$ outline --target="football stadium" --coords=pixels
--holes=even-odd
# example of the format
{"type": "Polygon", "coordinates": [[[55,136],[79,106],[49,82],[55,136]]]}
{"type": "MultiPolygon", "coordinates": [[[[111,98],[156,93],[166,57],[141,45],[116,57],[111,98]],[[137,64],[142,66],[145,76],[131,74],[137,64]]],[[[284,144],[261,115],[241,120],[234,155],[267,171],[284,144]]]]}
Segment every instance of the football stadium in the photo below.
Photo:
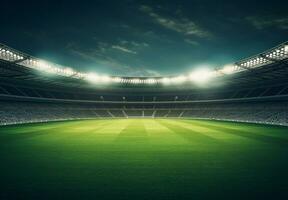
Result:
{"type": "Polygon", "coordinates": [[[31,56],[1,44],[1,122],[1,187],[4,196],[31,195],[40,195],[48,191],[51,199],[55,194],[72,197],[79,195],[100,195],[104,198],[120,196],[141,199],[145,193],[145,199],[163,198],[174,199],[194,196],[201,197],[221,197],[239,195],[242,199],[247,195],[257,198],[287,193],[288,141],[288,109],[287,105],[288,91],[287,76],[288,41],[262,53],[212,71],[195,71],[188,75],[181,75],[173,77],[114,77],[78,72],[31,56]],[[213,86],[205,87],[213,78],[213,86]]]}
{"type": "MultiPolygon", "coordinates": [[[[6,24],[7,35],[0,45],[0,200],[17,199],[108,199],[137,200],[232,199],[288,199],[288,41],[284,39],[279,42],[259,41],[260,47],[254,48],[254,35],[246,44],[239,47],[239,51],[246,52],[246,57],[241,59],[227,58],[234,61],[212,67],[193,67],[187,72],[181,68],[173,68],[176,73],[140,75],[130,73],[134,68],[127,73],[104,73],[96,67],[89,69],[70,65],[66,65],[32,51],[36,43],[50,48],[48,33],[38,33],[32,36],[37,42],[26,45],[15,37],[29,33],[19,31],[21,26],[13,29],[6,24]],[[265,49],[261,45],[265,43],[275,45],[265,49]],[[253,54],[248,54],[256,49],[264,49],[253,54]]],[[[138,10],[160,28],[186,37],[185,42],[200,50],[199,43],[206,39],[210,42],[217,37],[201,29],[187,17],[183,17],[185,8],[180,7],[175,14],[179,19],[164,14],[170,7],[140,5],[138,10]],[[190,40],[194,37],[199,38],[198,42],[190,40]]],[[[69,44],[65,50],[72,49],[75,56],[96,61],[91,55],[114,62],[106,53],[118,51],[122,57],[140,56],[141,49],[151,48],[152,44],[135,42],[135,38],[130,41],[123,40],[111,46],[103,42],[97,42],[98,48],[90,55],[75,50],[74,43],[69,44]]],[[[260,32],[273,26],[287,31],[287,20],[262,21],[254,18],[246,18],[260,32]]],[[[153,38],[164,43],[165,36],[152,35],[153,32],[143,33],[142,38],[153,38]]],[[[79,31],[69,29],[69,34],[60,37],[62,41],[79,31]]],[[[159,53],[153,52],[154,60],[165,63],[159,53]]],[[[133,29],[124,25],[116,29],[133,29]]],[[[166,54],[163,59],[169,59],[170,54],[166,54]]],[[[35,18],[35,28],[38,22],[35,18]]]]}

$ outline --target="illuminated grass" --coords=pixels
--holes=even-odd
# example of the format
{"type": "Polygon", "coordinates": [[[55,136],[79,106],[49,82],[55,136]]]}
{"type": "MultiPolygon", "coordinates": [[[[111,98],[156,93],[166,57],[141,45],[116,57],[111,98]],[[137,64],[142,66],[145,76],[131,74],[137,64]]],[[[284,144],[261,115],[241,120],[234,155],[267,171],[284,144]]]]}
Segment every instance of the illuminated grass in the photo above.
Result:
{"type": "Polygon", "coordinates": [[[287,190],[288,166],[288,128],[273,126],[238,123],[197,120],[157,119],[117,119],[113,120],[92,120],[48,123],[1,127],[0,132],[0,178],[1,188],[0,199],[10,199],[18,197],[24,199],[58,199],[71,199],[96,197],[100,199],[187,199],[220,198],[236,199],[255,197],[255,198],[285,195],[287,190]]]}

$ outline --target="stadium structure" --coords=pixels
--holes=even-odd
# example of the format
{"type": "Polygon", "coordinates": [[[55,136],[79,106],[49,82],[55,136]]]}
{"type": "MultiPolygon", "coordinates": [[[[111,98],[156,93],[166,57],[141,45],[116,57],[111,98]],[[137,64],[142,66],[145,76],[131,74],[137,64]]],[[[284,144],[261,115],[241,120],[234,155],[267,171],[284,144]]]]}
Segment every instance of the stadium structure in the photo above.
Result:
{"type": "Polygon", "coordinates": [[[191,118],[235,121],[282,125],[288,126],[288,41],[262,53],[213,70],[195,71],[188,75],[184,75],[161,77],[123,77],[100,75],[93,73],[78,72],[70,68],[62,66],[39,59],[1,44],[0,49],[0,67],[1,71],[0,96],[1,101],[0,118],[1,125],[24,123],[82,119],[123,118],[191,118]]]}
{"type": "Polygon", "coordinates": [[[227,199],[287,199],[288,135],[288,41],[273,48],[237,62],[213,69],[199,69],[188,74],[160,77],[126,77],[101,75],[97,73],[78,72],[72,68],[58,65],[26,54],[1,44],[0,51],[0,200],[25,199],[102,199],[142,200],[227,199]]]}

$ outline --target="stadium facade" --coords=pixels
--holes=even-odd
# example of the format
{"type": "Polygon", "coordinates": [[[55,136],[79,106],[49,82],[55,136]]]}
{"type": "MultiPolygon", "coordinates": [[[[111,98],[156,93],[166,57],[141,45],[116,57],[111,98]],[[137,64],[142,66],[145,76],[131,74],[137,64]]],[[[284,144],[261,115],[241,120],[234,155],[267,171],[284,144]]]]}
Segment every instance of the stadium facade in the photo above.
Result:
{"type": "Polygon", "coordinates": [[[288,41],[275,47],[257,55],[211,71],[194,72],[187,76],[183,75],[164,77],[126,77],[104,76],[89,73],[77,72],[70,68],[64,67],[38,59],[4,45],[0,45],[0,125],[37,122],[80,119],[105,118],[130,118],[134,117],[147,118],[196,118],[258,123],[282,125],[288,125],[288,41]]]}

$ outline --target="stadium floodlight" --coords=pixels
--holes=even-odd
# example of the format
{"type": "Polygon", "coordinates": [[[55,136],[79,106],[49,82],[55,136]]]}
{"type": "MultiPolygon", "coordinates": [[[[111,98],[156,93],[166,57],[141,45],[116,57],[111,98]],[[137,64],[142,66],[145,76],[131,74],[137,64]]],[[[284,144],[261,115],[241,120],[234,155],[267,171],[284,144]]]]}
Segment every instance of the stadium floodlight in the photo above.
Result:
{"type": "Polygon", "coordinates": [[[70,68],[65,68],[64,70],[63,68],[63,73],[68,76],[71,76],[76,73],[70,68]]]}
{"type": "Polygon", "coordinates": [[[76,71],[74,77],[79,78],[77,79],[82,79],[87,75],[85,73],[77,72],[76,71]]]}
{"type": "Polygon", "coordinates": [[[159,81],[164,84],[170,84],[171,83],[171,79],[166,77],[163,78],[159,81]]]}
{"type": "Polygon", "coordinates": [[[112,81],[112,78],[106,75],[102,75],[104,76],[100,76],[100,81],[103,83],[108,83],[112,81]]]}
{"type": "Polygon", "coordinates": [[[189,76],[190,81],[192,81],[196,83],[201,83],[199,84],[205,83],[211,79],[213,75],[212,71],[211,71],[207,69],[200,69],[198,70],[197,70],[191,73],[189,76]]]}
{"type": "Polygon", "coordinates": [[[100,78],[99,75],[98,75],[95,73],[88,73],[90,74],[86,74],[85,79],[91,82],[95,82],[94,83],[99,81],[100,78]]]}
{"type": "Polygon", "coordinates": [[[34,63],[36,66],[37,67],[40,69],[45,71],[49,69],[50,67],[50,65],[44,61],[38,60],[36,61],[34,61],[34,63]]]}
{"type": "Polygon", "coordinates": [[[59,68],[51,66],[52,67],[48,68],[47,72],[56,74],[60,74],[63,73],[63,70],[59,68]]]}
{"type": "Polygon", "coordinates": [[[18,54],[17,59],[22,60],[23,58],[24,57],[19,55],[18,54]]]}
{"type": "Polygon", "coordinates": [[[131,83],[130,79],[125,78],[121,78],[121,82],[124,83],[131,83]]]}
{"type": "Polygon", "coordinates": [[[235,70],[236,66],[234,65],[227,65],[223,67],[220,71],[225,74],[231,74],[235,72],[235,70]]]}
{"type": "Polygon", "coordinates": [[[135,79],[131,79],[131,83],[136,84],[142,83],[140,82],[142,81],[138,78],[133,78],[135,79]]]}
{"type": "Polygon", "coordinates": [[[144,80],[144,83],[151,84],[155,84],[157,82],[156,79],[153,79],[152,78],[144,80]]]}
{"type": "Polygon", "coordinates": [[[284,50],[287,54],[288,52],[288,45],[285,45],[284,50]]]}
{"type": "Polygon", "coordinates": [[[187,79],[187,77],[183,75],[182,75],[175,77],[171,78],[171,82],[174,83],[179,84],[185,82],[187,79]]]}
{"type": "Polygon", "coordinates": [[[124,80],[122,78],[118,77],[114,77],[113,76],[112,81],[116,83],[120,83],[124,80]]]}
{"type": "Polygon", "coordinates": [[[37,68],[35,69],[41,70],[45,72],[55,74],[59,73],[63,73],[64,74],[63,70],[59,68],[55,67],[50,64],[46,62],[41,60],[36,60],[38,61],[33,61],[34,65],[37,68]]]}
{"type": "Polygon", "coordinates": [[[182,75],[181,75],[177,77],[176,77],[175,81],[176,79],[176,83],[182,83],[186,81],[187,79],[187,77],[182,75]]]}

